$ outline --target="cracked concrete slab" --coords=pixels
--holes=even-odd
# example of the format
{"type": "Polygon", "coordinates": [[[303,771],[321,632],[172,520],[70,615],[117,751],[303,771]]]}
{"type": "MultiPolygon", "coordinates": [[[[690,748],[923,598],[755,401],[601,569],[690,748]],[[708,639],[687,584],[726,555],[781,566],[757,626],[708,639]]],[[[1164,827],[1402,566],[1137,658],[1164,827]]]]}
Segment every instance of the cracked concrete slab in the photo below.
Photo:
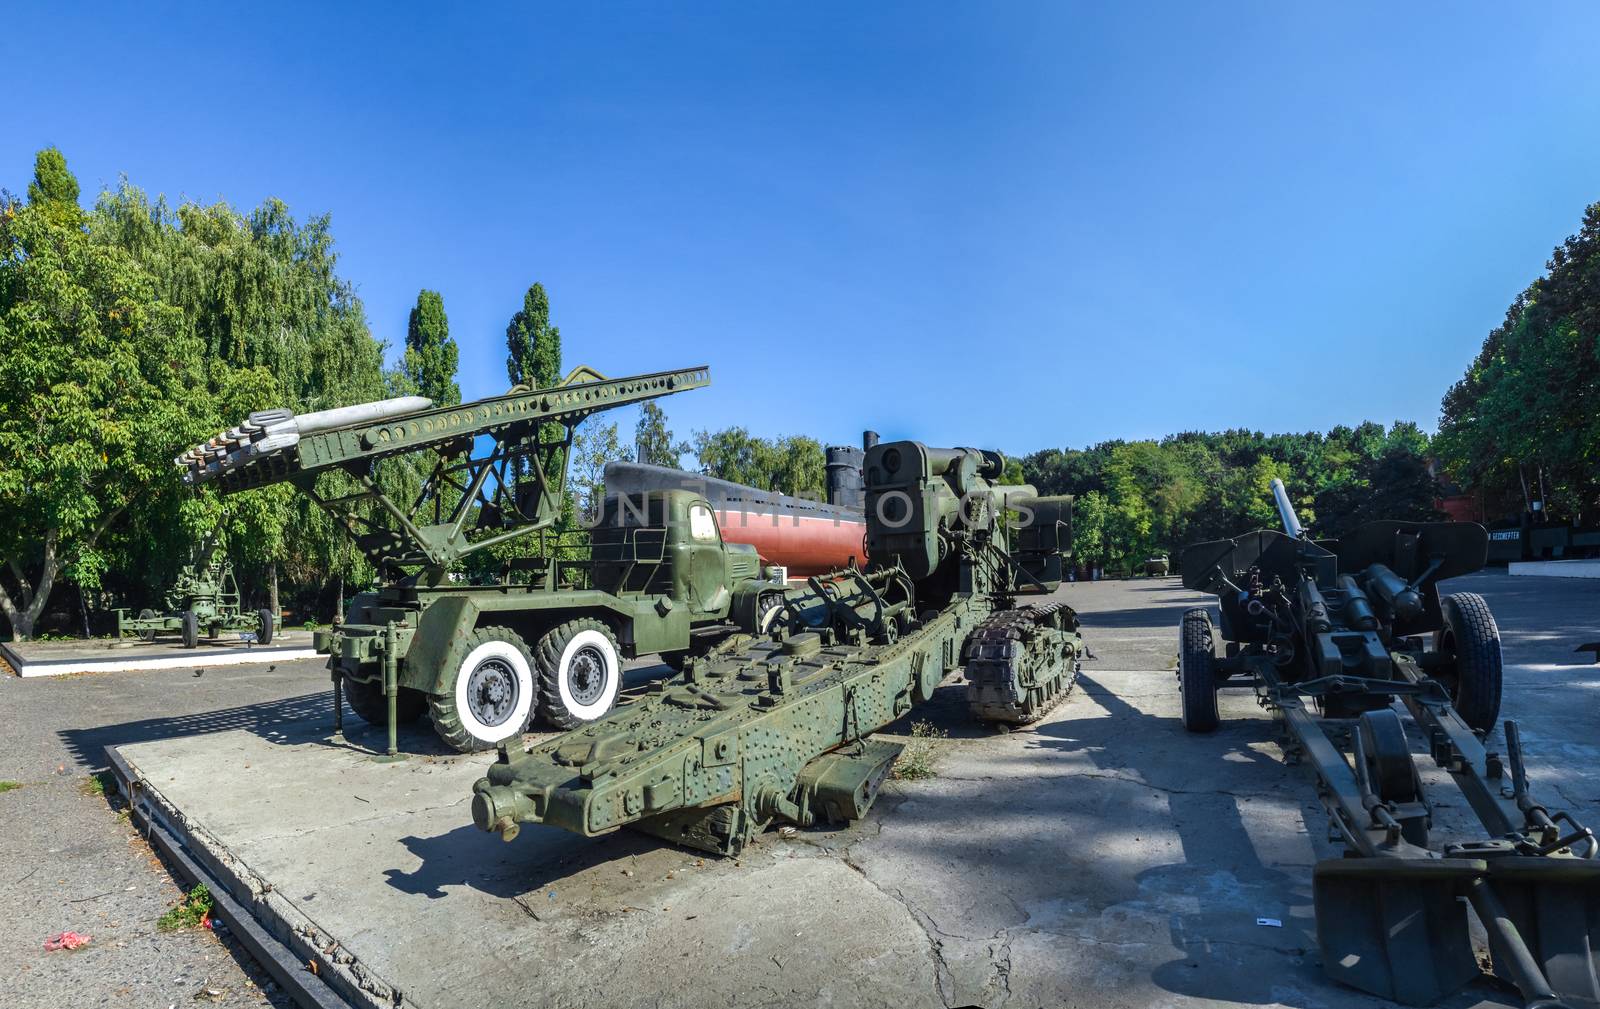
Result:
{"type": "MultiPolygon", "coordinates": [[[[1180,730],[1174,668],[1178,614],[1201,600],[1167,580],[1068,586],[1061,594],[1080,610],[1095,655],[1071,697],[1036,726],[998,734],[967,722],[960,684],[948,684],[912,717],[942,729],[937,778],[888,784],[869,818],[852,828],[768,835],[737,861],[702,857],[629,832],[594,841],[532,826],[509,845],[470,826],[467,791],[489,758],[439,754],[420,729],[402,743],[425,752],[398,764],[376,764],[308,718],[130,745],[120,751],[193,838],[228,860],[262,913],[278,916],[359,1004],[437,1007],[471,1004],[518,1006],[1057,1006],[1280,1005],[1339,1009],[1386,1004],[1327,981],[1318,963],[1309,884],[1312,863],[1334,853],[1306,769],[1283,764],[1271,724],[1246,691],[1224,694],[1222,730],[1197,738],[1180,730]]],[[[1591,719],[1600,670],[1571,655],[1574,643],[1600,637],[1600,584],[1481,575],[1452,586],[1485,592],[1506,633],[1506,713],[1523,721],[1536,786],[1592,822],[1600,816],[1591,719]]],[[[1514,993],[1482,981],[1444,1003],[1450,1007],[1515,1004],[1514,993]]],[[[1466,814],[1444,807],[1445,830],[1466,814]]]]}

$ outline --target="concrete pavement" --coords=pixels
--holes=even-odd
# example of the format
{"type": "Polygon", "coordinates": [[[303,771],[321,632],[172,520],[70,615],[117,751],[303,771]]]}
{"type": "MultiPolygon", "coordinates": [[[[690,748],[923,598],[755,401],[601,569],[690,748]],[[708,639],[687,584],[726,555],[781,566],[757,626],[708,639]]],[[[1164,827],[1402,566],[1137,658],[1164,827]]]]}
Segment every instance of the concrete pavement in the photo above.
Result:
{"type": "MultiPolygon", "coordinates": [[[[385,765],[327,734],[327,716],[308,694],[276,701],[281,718],[194,718],[210,731],[122,745],[121,751],[196,840],[225,858],[260,911],[355,1002],[376,1005],[700,1006],[711,1005],[1079,1006],[1268,1005],[1350,1007],[1385,1004],[1329,982],[1320,971],[1311,915],[1310,865],[1333,852],[1307,770],[1282,764],[1270,722],[1244,691],[1223,694],[1224,728],[1200,738],[1179,729],[1175,666],[1177,616],[1199,599],[1168,579],[1067,586],[1062,595],[1082,612],[1093,659],[1070,699],[1035,727],[1000,735],[968,724],[958,682],[912,715],[944,730],[937,778],[888,784],[869,818],[851,829],[769,834],[737,861],[701,857],[628,832],[595,841],[533,826],[508,845],[471,827],[467,791],[489,758],[443,754],[424,727],[401,738],[419,756],[385,765]]],[[[1571,648],[1600,637],[1600,583],[1487,574],[1449,585],[1484,592],[1501,623],[1507,662],[1505,714],[1522,721],[1537,795],[1600,823],[1600,752],[1593,737],[1600,672],[1571,648]]],[[[1516,1003],[1511,991],[1486,980],[1444,1003],[1455,1008],[1516,1003]]],[[[378,746],[381,733],[364,729],[352,741],[378,746]]]]}

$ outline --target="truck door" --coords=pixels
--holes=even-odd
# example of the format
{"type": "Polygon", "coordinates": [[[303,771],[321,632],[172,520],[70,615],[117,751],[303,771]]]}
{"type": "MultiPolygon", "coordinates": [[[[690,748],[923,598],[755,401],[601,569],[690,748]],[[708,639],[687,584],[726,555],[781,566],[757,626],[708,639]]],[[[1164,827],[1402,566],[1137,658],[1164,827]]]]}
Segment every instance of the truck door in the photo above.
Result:
{"type": "Polygon", "coordinates": [[[726,559],[720,534],[714,513],[705,501],[695,501],[688,508],[689,525],[688,550],[690,556],[689,585],[692,608],[699,613],[721,614],[726,611],[730,601],[730,593],[727,586],[726,559]]]}

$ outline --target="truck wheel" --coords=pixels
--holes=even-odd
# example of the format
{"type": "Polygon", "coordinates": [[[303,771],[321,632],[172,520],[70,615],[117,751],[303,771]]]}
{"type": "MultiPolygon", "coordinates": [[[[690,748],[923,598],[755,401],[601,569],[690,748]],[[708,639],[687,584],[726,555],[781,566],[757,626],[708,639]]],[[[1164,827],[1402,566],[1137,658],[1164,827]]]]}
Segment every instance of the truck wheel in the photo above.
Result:
{"type": "Polygon", "coordinates": [[[615,637],[606,625],[595,619],[579,618],[560,625],[541,637],[536,654],[540,680],[540,714],[549,723],[563,729],[570,729],[603,716],[615,705],[621,678],[620,654],[615,637]]]}
{"type": "Polygon", "coordinates": [[[485,626],[469,632],[452,649],[445,666],[454,673],[444,694],[430,696],[430,716],[441,739],[460,752],[482,751],[521,734],[528,724],[537,691],[522,638],[505,627],[485,626]]]}
{"type": "Polygon", "coordinates": [[[1185,611],[1180,626],[1179,675],[1183,727],[1191,733],[1213,732],[1219,724],[1216,675],[1216,660],[1213,648],[1212,627],[1208,612],[1201,607],[1185,611]]]}
{"type": "Polygon", "coordinates": [[[1486,733],[1493,729],[1500,709],[1502,686],[1502,655],[1500,637],[1496,623],[1485,601],[1479,594],[1464,592],[1445,596],[1440,600],[1444,626],[1435,636],[1435,649],[1454,656],[1448,671],[1435,677],[1449,690],[1457,714],[1475,731],[1486,733]]]}
{"type": "MultiPolygon", "coordinates": [[[[380,680],[360,681],[346,678],[342,681],[344,695],[351,708],[367,723],[380,727],[387,727],[387,699],[380,680]]],[[[396,698],[396,724],[408,724],[417,720],[428,707],[426,695],[413,688],[401,687],[396,698]]]]}
{"type": "Polygon", "coordinates": [[[273,636],[274,626],[272,611],[266,608],[258,610],[258,618],[257,639],[259,644],[265,645],[270,644],[273,636]]]}
{"type": "MultiPolygon", "coordinates": [[[[152,629],[138,631],[138,637],[147,642],[154,642],[156,635],[156,631],[152,629]]],[[[139,617],[140,621],[153,620],[157,614],[150,608],[140,610],[139,617]]]]}
{"type": "Polygon", "coordinates": [[[756,623],[756,631],[758,635],[765,636],[769,634],[783,608],[783,596],[779,593],[770,593],[761,597],[758,601],[756,623]]]}
{"type": "Polygon", "coordinates": [[[193,610],[184,610],[180,620],[182,644],[184,648],[192,649],[197,647],[199,640],[199,628],[197,616],[193,610]]]}

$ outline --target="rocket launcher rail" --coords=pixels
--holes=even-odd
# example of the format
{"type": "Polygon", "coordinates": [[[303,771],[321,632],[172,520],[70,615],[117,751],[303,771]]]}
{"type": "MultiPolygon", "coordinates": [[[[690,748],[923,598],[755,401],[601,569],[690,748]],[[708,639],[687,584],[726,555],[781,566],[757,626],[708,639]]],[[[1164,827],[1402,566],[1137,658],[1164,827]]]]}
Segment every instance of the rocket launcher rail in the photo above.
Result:
{"type": "Polygon", "coordinates": [[[247,421],[178,456],[174,462],[185,470],[184,479],[189,484],[216,482],[224,494],[312,474],[489,434],[504,442],[526,436],[541,422],[576,423],[592,413],[709,385],[709,367],[703,366],[609,380],[587,366],[576,367],[559,386],[541,389],[516,388],[505,394],[449,407],[434,407],[430,400],[415,395],[300,415],[281,409],[252,413],[247,421]]]}
{"type": "Polygon", "coordinates": [[[376,568],[403,577],[409,568],[424,568],[431,583],[443,580],[446,569],[468,555],[552,526],[560,514],[574,428],[593,413],[710,385],[709,367],[703,366],[610,379],[583,365],[574,369],[560,385],[536,390],[518,385],[506,394],[449,407],[436,407],[423,397],[404,397],[299,415],[283,409],[254,412],[245,422],[176,457],[189,485],[214,483],[223,494],[291,481],[343,526],[376,568]],[[417,491],[415,482],[386,480],[380,463],[424,452],[435,456],[417,491]],[[402,501],[391,491],[408,486],[402,501]]]}

